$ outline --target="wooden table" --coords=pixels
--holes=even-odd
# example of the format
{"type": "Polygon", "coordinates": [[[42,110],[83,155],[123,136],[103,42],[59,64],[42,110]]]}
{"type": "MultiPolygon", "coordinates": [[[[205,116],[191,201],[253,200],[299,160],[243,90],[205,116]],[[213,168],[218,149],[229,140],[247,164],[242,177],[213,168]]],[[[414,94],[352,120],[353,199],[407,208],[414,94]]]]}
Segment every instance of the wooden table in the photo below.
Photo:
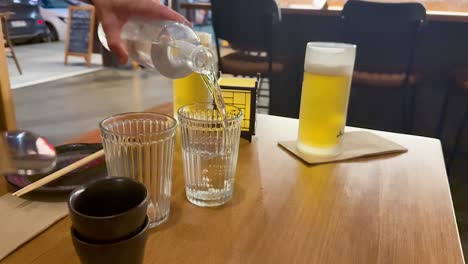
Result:
{"type": "MultiPolygon", "coordinates": [[[[379,2],[396,2],[394,3],[403,2],[421,2],[425,6],[427,10],[437,11],[458,12],[468,12],[468,2],[464,0],[372,0],[379,2]]],[[[343,7],[347,0],[328,0],[328,6],[332,7],[336,6],[337,7],[343,7]]],[[[288,0],[291,1],[299,1],[297,0],[288,0]]]]}
{"type": "Polygon", "coordinates": [[[14,110],[12,94],[10,87],[10,83],[8,70],[7,63],[6,51],[4,43],[3,26],[3,17],[7,18],[14,13],[11,12],[0,13],[0,65],[3,65],[0,68],[0,131],[7,130],[12,130],[16,129],[16,120],[14,110]]]}
{"type": "MultiPolygon", "coordinates": [[[[419,0],[375,0],[373,1],[390,2],[411,2],[418,1],[426,6],[429,21],[449,21],[468,22],[468,2],[463,0],[447,0],[443,1],[419,0]]],[[[347,0],[330,0],[326,1],[322,0],[279,0],[278,2],[281,8],[282,14],[315,15],[338,16],[347,0]]],[[[208,3],[182,3],[179,7],[190,10],[196,9],[205,10],[210,10],[212,6],[208,3]]]]}
{"type": "MultiPolygon", "coordinates": [[[[379,135],[394,141],[408,148],[408,153],[369,158],[346,162],[308,167],[277,146],[277,141],[294,139],[297,134],[298,120],[264,115],[258,115],[257,134],[252,143],[241,141],[233,200],[224,206],[216,208],[202,208],[191,204],[185,198],[180,149],[177,148],[174,164],[171,211],[168,222],[151,231],[146,250],[145,263],[375,263],[464,263],[440,143],[437,139],[374,131],[379,135]]],[[[67,217],[5,259],[2,263],[70,264],[79,263],[69,236],[70,221],[67,217]]],[[[96,142],[100,141],[98,131],[93,131],[76,140],[78,142],[96,142]]],[[[167,104],[153,110],[168,113],[172,113],[172,106],[167,104]]]]}
{"type": "MultiPolygon", "coordinates": [[[[379,2],[420,2],[426,7],[427,13],[427,19],[430,21],[441,21],[468,22],[468,2],[461,0],[448,0],[442,1],[420,0],[372,0],[379,2]]],[[[289,0],[282,4],[282,12],[286,14],[322,15],[336,16],[340,15],[342,9],[347,0],[327,0],[327,5],[323,10],[313,8],[311,4],[309,8],[307,5],[298,6],[294,6],[296,2],[302,3],[302,0],[289,0]]]]}

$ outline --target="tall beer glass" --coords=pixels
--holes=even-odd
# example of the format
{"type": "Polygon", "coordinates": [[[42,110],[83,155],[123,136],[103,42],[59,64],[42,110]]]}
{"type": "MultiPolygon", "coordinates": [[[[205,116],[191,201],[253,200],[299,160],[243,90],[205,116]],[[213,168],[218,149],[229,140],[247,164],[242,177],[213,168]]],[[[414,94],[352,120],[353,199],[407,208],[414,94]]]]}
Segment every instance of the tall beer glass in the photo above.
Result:
{"type": "Polygon", "coordinates": [[[305,58],[304,73],[302,89],[297,147],[300,152],[310,154],[324,156],[331,156],[339,154],[341,149],[341,143],[346,121],[347,110],[351,83],[355,59],[355,54],[356,46],[351,44],[337,43],[311,42],[307,44],[305,58]]]}

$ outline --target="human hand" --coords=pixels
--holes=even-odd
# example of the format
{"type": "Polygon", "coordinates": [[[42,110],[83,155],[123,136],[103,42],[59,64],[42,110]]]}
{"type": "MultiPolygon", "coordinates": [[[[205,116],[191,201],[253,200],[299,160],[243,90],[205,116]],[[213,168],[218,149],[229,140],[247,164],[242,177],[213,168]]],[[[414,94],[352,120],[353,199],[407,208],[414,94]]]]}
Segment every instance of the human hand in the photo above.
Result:
{"type": "Polygon", "coordinates": [[[188,20],[178,13],[171,9],[165,6],[160,4],[159,0],[93,0],[98,15],[101,21],[107,39],[108,45],[112,52],[118,57],[121,64],[125,64],[128,60],[128,53],[121,41],[120,36],[123,27],[130,18],[134,16],[160,20],[174,20],[188,25],[192,25],[188,20]]]}

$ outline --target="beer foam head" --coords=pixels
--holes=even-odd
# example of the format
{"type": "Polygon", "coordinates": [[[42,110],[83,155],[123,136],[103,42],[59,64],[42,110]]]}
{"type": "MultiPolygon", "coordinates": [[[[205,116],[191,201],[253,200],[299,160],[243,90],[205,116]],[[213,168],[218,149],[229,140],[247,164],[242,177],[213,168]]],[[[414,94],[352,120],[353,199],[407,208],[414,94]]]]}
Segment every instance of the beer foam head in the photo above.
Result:
{"type": "Polygon", "coordinates": [[[196,32],[196,33],[200,39],[200,43],[204,46],[208,48],[211,48],[212,46],[212,37],[210,33],[202,32],[196,32]]]}
{"type": "Polygon", "coordinates": [[[305,58],[304,71],[324,75],[351,75],[354,67],[356,46],[351,44],[339,43],[313,42],[309,42],[307,45],[305,58]]]}

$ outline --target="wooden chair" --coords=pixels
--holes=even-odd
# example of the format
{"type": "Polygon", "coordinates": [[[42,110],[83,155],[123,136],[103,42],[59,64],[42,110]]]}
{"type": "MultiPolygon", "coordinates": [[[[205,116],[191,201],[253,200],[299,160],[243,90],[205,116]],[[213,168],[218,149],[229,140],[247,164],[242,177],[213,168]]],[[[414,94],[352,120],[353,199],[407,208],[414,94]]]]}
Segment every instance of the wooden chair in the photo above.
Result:
{"type": "Polygon", "coordinates": [[[20,74],[22,75],[22,71],[18,60],[15,53],[12,42],[11,43],[8,27],[8,20],[10,16],[14,14],[15,13],[9,12],[7,13],[0,13],[0,18],[2,22],[3,27],[2,28],[4,35],[2,39],[3,39],[3,45],[5,48],[5,52],[9,53],[9,57],[13,59],[20,74]]]}
{"type": "MultiPolygon", "coordinates": [[[[12,94],[11,93],[10,84],[7,65],[6,58],[5,47],[2,45],[0,45],[0,65],[5,65],[5,67],[0,67],[0,131],[11,130],[16,130],[16,122],[14,110],[12,94]]],[[[0,20],[0,39],[3,39],[2,24],[2,20],[0,20]]]]}
{"type": "Polygon", "coordinates": [[[462,153],[462,144],[463,134],[468,123],[468,70],[456,71],[452,79],[453,84],[447,89],[443,101],[442,109],[439,121],[437,128],[437,137],[442,140],[443,131],[446,123],[447,113],[448,108],[451,95],[457,90],[463,92],[465,107],[464,105],[463,116],[459,124],[456,129],[455,140],[454,146],[452,150],[449,154],[446,154],[447,169],[449,172],[454,160],[458,155],[462,153]]]}
{"type": "MultiPolygon", "coordinates": [[[[272,78],[280,75],[286,69],[287,61],[279,58],[275,58],[273,51],[273,36],[274,28],[281,22],[281,15],[280,10],[277,4],[274,0],[258,0],[254,1],[246,0],[213,0],[211,5],[213,25],[216,41],[216,48],[219,61],[219,70],[224,73],[243,76],[255,77],[257,74],[261,74],[259,96],[261,96],[261,90],[263,78],[268,78],[270,87],[272,87],[272,78]],[[221,57],[220,48],[220,39],[227,41],[235,51],[227,55],[221,57]]],[[[270,88],[270,94],[273,92],[270,88]]],[[[270,97],[270,106],[271,104],[271,95],[270,97]]]]}
{"type": "Polygon", "coordinates": [[[402,104],[402,122],[401,126],[406,133],[410,132],[412,127],[415,96],[415,86],[420,82],[421,78],[414,70],[414,64],[415,52],[420,31],[426,21],[426,9],[419,3],[383,3],[354,0],[346,2],[341,15],[340,35],[343,42],[357,44],[357,50],[352,92],[358,85],[378,89],[398,89],[402,94],[401,98],[402,104]]]}

